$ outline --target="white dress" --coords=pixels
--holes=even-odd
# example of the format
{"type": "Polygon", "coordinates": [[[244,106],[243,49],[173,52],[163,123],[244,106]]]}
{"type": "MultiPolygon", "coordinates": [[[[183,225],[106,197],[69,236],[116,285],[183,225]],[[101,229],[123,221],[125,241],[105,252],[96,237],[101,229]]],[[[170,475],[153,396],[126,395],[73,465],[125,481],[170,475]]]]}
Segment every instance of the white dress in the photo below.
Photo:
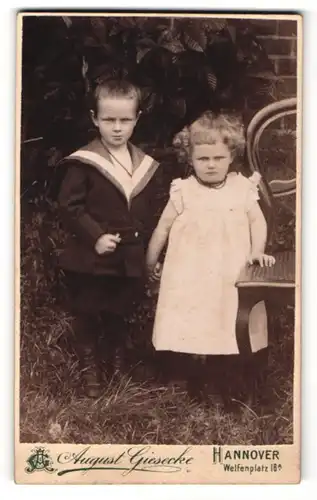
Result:
{"type": "MultiPolygon", "coordinates": [[[[250,250],[250,230],[247,213],[251,206],[259,199],[256,185],[241,174],[230,173],[224,186],[219,189],[209,188],[198,183],[193,175],[185,180],[177,179],[171,185],[170,197],[178,213],[170,232],[167,252],[163,268],[153,334],[153,344],[156,350],[167,350],[186,353],[219,355],[228,354],[235,354],[239,352],[236,339],[236,320],[238,305],[238,296],[235,284],[240,271],[246,263],[250,250]]],[[[261,302],[254,307],[250,316],[250,339],[253,353],[268,346],[266,306],[261,302]]]]}

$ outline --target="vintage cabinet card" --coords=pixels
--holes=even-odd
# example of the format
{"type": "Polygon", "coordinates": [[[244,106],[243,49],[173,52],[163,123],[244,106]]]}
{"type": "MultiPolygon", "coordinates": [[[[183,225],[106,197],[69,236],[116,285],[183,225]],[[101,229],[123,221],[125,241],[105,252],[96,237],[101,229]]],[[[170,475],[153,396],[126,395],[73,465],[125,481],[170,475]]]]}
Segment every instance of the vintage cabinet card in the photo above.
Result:
{"type": "Polygon", "coordinates": [[[301,316],[300,308],[301,202],[301,81],[302,21],[299,15],[248,14],[77,12],[25,12],[17,15],[16,224],[16,337],[15,475],[17,484],[89,483],[298,483],[300,479],[300,360],[301,316]]]}

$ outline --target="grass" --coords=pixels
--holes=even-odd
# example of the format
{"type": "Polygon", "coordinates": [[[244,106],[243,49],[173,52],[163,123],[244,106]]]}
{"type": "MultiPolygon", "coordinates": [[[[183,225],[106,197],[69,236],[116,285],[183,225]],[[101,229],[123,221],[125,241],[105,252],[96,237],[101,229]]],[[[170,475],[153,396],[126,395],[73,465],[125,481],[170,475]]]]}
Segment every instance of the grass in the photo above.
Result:
{"type": "MultiPolygon", "coordinates": [[[[206,444],[257,445],[290,444],[293,440],[293,380],[294,310],[288,307],[271,309],[272,326],[267,385],[265,389],[268,403],[249,406],[237,400],[235,412],[226,412],[218,396],[211,394],[206,406],[191,401],[182,384],[173,383],[166,385],[160,383],[154,368],[155,355],[151,349],[151,331],[154,309],[154,298],[149,295],[141,306],[128,321],[127,347],[129,362],[125,373],[105,384],[103,395],[96,401],[80,396],[80,380],[79,365],[74,346],[75,337],[72,328],[72,319],[62,307],[63,299],[55,300],[62,288],[54,270],[52,253],[57,249],[50,236],[56,227],[56,218],[38,207],[26,205],[22,213],[27,214],[27,221],[23,220],[21,226],[22,246],[20,368],[20,442],[77,443],[113,443],[206,444]]],[[[277,250],[294,248],[293,225],[295,217],[278,214],[277,250]]]]}
{"type": "Polygon", "coordinates": [[[36,306],[30,302],[30,282],[23,277],[22,299],[21,352],[20,442],[77,443],[108,443],[209,444],[254,445],[291,443],[293,439],[292,418],[292,391],[293,349],[292,310],[277,311],[275,321],[275,331],[280,333],[272,345],[269,360],[269,374],[266,389],[269,403],[263,406],[249,406],[237,400],[235,413],[227,413],[217,397],[210,395],[207,405],[201,405],[192,401],[180,384],[160,385],[153,369],[153,355],[149,354],[152,302],[150,297],[130,321],[128,350],[131,354],[131,365],[121,377],[115,377],[105,386],[103,395],[96,401],[79,395],[80,377],[77,358],[73,345],[72,318],[52,300],[36,306]],[[133,355],[140,352],[141,359],[133,362],[133,355]]]}

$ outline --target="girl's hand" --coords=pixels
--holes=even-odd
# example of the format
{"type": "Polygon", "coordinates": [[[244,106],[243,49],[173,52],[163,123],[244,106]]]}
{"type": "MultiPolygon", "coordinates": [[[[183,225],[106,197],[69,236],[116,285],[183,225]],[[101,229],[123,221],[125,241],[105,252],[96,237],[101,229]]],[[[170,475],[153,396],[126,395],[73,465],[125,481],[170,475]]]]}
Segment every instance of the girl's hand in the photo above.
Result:
{"type": "Polygon", "coordinates": [[[105,234],[100,237],[97,241],[95,245],[95,249],[98,254],[101,255],[107,253],[111,253],[115,251],[118,244],[119,242],[120,244],[121,239],[120,235],[117,233],[116,235],[110,234],[105,234]]]}
{"type": "Polygon", "coordinates": [[[161,276],[162,266],[160,263],[156,263],[156,265],[155,266],[147,264],[147,271],[149,279],[151,282],[159,281],[161,276]]]}
{"type": "Polygon", "coordinates": [[[158,262],[155,266],[150,276],[150,280],[153,281],[159,281],[161,277],[162,271],[162,264],[158,262]]]}
{"type": "Polygon", "coordinates": [[[258,262],[261,267],[267,266],[270,267],[274,265],[275,263],[275,259],[273,256],[262,253],[251,253],[251,254],[248,259],[248,263],[251,265],[255,263],[256,262],[258,262]]]}

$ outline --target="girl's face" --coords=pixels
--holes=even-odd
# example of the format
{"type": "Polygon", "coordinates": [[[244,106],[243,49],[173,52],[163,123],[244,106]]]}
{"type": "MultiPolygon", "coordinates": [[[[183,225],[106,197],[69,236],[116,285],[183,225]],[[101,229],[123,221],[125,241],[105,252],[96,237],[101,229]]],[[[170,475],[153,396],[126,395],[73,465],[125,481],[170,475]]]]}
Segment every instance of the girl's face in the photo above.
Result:
{"type": "Polygon", "coordinates": [[[92,112],[92,118],[95,125],[99,130],[101,137],[107,147],[114,148],[118,148],[126,144],[130,138],[132,134],[138,118],[138,115],[136,109],[136,103],[134,99],[126,98],[116,98],[106,97],[99,100],[98,105],[98,111],[96,115],[92,112]]]}
{"type": "Polygon", "coordinates": [[[233,159],[230,150],[223,142],[219,141],[214,144],[193,145],[191,158],[193,167],[198,178],[204,182],[215,184],[222,182],[226,176],[233,159]]]}

